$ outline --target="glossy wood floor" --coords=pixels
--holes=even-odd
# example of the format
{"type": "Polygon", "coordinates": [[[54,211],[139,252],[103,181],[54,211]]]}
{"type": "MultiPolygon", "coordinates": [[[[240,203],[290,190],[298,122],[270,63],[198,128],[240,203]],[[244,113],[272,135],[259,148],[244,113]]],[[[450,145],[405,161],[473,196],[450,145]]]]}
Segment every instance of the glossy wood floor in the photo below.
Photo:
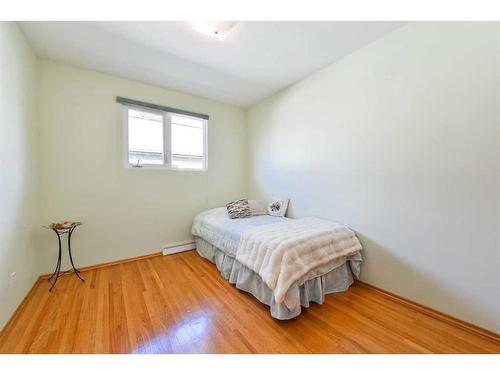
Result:
{"type": "Polygon", "coordinates": [[[353,285],[348,292],[328,295],[324,305],[313,305],[292,321],[279,321],[271,318],[268,307],[259,302],[249,294],[239,291],[222,278],[214,265],[192,251],[165,257],[161,256],[83,272],[86,282],[82,283],[73,275],[63,276],[52,293],[48,292],[49,284],[44,280],[37,285],[19,313],[0,336],[0,352],[5,353],[477,353],[500,352],[500,344],[490,339],[473,334],[404,306],[362,285],[353,285]]]}

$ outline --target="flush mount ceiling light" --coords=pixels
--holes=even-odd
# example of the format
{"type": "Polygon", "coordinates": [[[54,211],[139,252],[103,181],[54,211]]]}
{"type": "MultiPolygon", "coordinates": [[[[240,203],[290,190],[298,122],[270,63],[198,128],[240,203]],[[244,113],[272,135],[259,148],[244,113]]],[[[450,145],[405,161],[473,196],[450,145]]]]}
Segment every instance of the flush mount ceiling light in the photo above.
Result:
{"type": "Polygon", "coordinates": [[[224,39],[228,31],[229,31],[238,23],[235,21],[198,21],[196,22],[192,22],[190,23],[193,29],[203,34],[219,39],[224,39]]]}

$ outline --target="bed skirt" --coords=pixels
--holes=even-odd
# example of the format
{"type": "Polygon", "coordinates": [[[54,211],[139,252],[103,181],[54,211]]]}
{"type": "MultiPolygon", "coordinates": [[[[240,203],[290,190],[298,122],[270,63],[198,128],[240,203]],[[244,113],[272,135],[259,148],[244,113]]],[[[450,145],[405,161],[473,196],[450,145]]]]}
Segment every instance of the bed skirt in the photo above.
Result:
{"type": "Polygon", "coordinates": [[[360,262],[354,261],[348,261],[327,273],[323,275],[307,281],[300,286],[295,283],[289,290],[287,294],[287,298],[296,299],[301,300],[292,311],[290,310],[285,303],[277,303],[271,290],[262,280],[259,275],[241,264],[234,258],[228,255],[221,250],[199,237],[195,237],[196,245],[196,249],[199,255],[215,264],[222,276],[237,288],[251,294],[261,302],[269,306],[272,317],[282,320],[291,319],[301,314],[301,307],[309,307],[309,302],[323,303],[325,294],[346,291],[353,282],[353,274],[350,267],[352,267],[355,273],[359,273],[360,262]]]}

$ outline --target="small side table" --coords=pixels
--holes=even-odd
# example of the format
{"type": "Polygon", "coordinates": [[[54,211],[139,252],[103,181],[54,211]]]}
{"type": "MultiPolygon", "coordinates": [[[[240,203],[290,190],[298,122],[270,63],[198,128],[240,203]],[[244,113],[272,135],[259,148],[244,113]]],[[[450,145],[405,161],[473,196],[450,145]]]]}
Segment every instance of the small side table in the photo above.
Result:
{"type": "Polygon", "coordinates": [[[80,280],[84,283],[84,279],[81,277],[80,272],[75,266],[73,260],[71,250],[71,236],[73,232],[78,226],[83,224],[80,222],[66,222],[61,224],[53,223],[45,228],[53,230],[56,234],[58,238],[58,247],[59,245],[58,259],[54,273],[51,276],[48,280],[49,281],[56,276],[49,290],[49,293],[53,289],[59,277],[64,274],[73,271],[80,280]],[[61,238],[62,234],[68,234],[68,248],[69,258],[73,269],[61,272],[62,253],[61,238]]]}

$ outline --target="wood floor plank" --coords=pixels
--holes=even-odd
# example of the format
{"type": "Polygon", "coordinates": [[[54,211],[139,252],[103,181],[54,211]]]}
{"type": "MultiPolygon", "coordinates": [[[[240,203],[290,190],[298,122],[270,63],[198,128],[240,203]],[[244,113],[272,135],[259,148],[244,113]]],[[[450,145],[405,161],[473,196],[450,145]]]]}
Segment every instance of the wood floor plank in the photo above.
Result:
{"type": "Polygon", "coordinates": [[[50,284],[44,279],[38,282],[16,315],[0,335],[0,353],[500,353],[499,342],[415,310],[361,284],[355,284],[346,292],[327,295],[324,305],[313,304],[298,317],[289,321],[277,321],[270,316],[269,308],[247,293],[238,290],[222,278],[215,266],[192,251],[173,255],[150,257],[122,264],[112,264],[103,268],[91,268],[83,273],[84,283],[70,275],[62,276],[52,293],[47,292],[50,284]]]}

